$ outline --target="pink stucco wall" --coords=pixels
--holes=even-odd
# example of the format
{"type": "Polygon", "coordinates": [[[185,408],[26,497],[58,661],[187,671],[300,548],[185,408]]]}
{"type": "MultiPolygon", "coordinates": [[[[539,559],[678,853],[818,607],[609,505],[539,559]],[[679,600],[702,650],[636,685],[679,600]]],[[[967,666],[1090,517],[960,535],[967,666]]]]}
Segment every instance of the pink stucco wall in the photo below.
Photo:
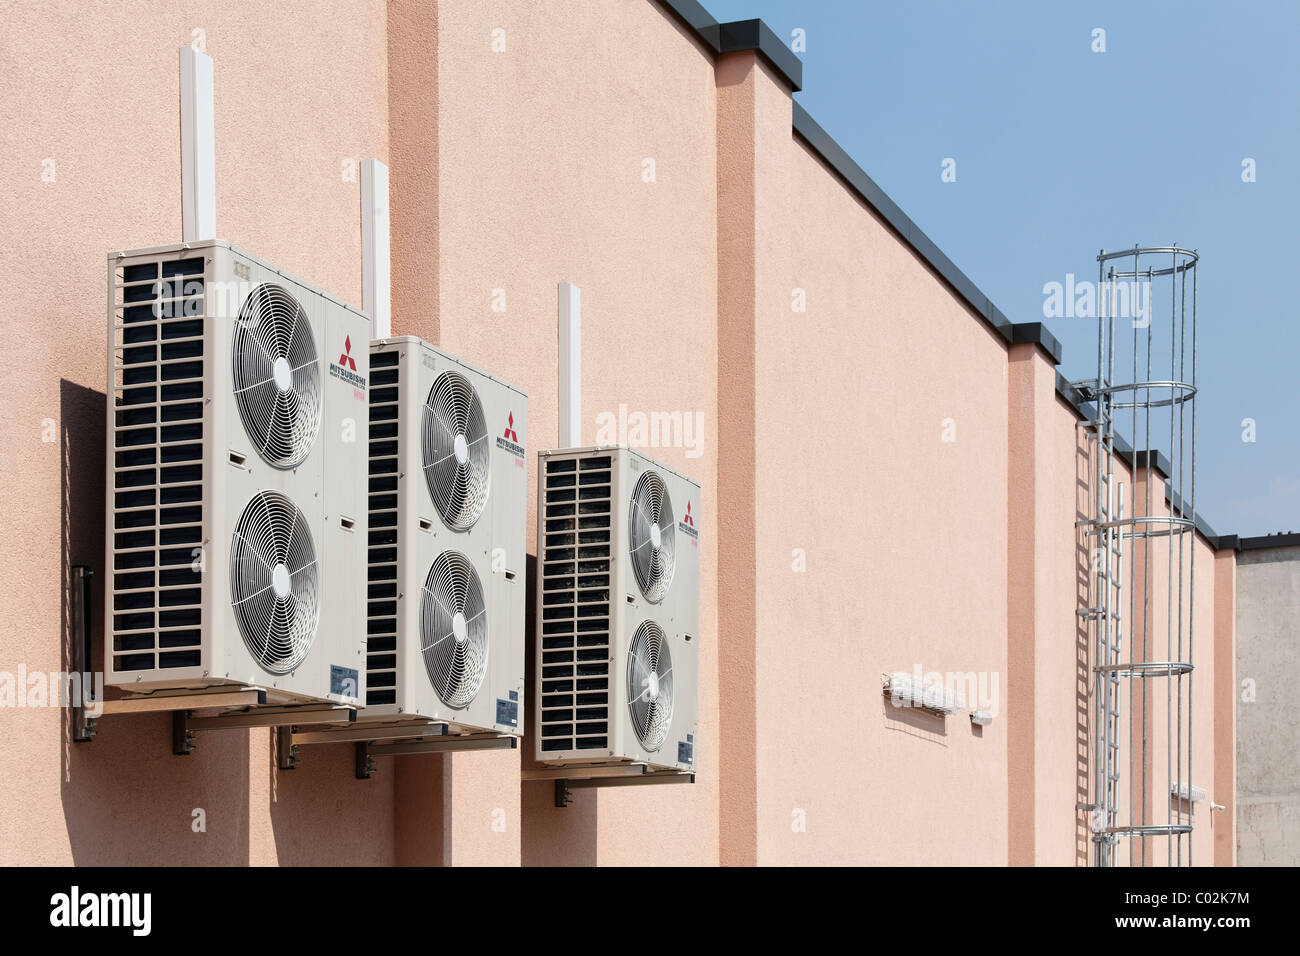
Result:
{"type": "Polygon", "coordinates": [[[1083,729],[1088,716],[1087,642],[1077,614],[1080,576],[1088,570],[1088,546],[1074,524],[1089,511],[1090,501],[1084,500],[1075,477],[1087,468],[1087,443],[1073,410],[1055,393],[1054,377],[1040,351],[1034,355],[1039,377],[1037,419],[1043,423],[1035,458],[1042,466],[1035,551],[1038,580],[1034,635],[1037,652],[1035,683],[1035,783],[1034,862],[1038,865],[1077,865],[1084,860],[1080,828],[1082,816],[1074,807],[1087,799],[1087,779],[1078,772],[1078,751],[1084,744],[1083,729]]]}
{"type": "MultiPolygon", "coordinates": [[[[788,100],[766,84],[774,104],[758,112],[759,260],[756,381],[757,549],[758,862],[997,864],[1005,860],[1006,738],[1002,720],[977,732],[962,714],[944,721],[896,710],[880,696],[880,674],[901,670],[1005,674],[1006,610],[1004,567],[1007,529],[1006,462],[1006,348],[790,131],[788,100]],[[794,312],[796,288],[806,294],[807,312],[794,312]]],[[[999,682],[996,710],[1005,713],[1005,687],[999,682]]]]}
{"type": "Polygon", "coordinates": [[[1076,425],[1077,414],[1056,394],[1054,366],[1035,344],[1014,345],[1009,352],[1008,547],[1008,697],[1009,771],[1007,779],[1009,843],[1008,862],[1013,865],[1079,865],[1087,860],[1086,836],[1081,833],[1074,805],[1087,802],[1088,775],[1079,773],[1079,754],[1088,752],[1089,663],[1087,634],[1075,612],[1087,579],[1087,542],[1074,525],[1090,513],[1091,445],[1076,425]]]}
{"type": "MultiPolygon", "coordinates": [[[[81,562],[103,570],[104,259],[108,250],[162,244],[179,238],[178,48],[202,35],[215,61],[218,232],[349,302],[360,299],[358,182],[344,180],[345,161],[387,152],[384,2],[263,5],[136,3],[109,16],[77,4],[8,4],[0,45],[0,162],[6,186],[0,197],[0,291],[6,303],[0,348],[21,374],[0,381],[0,403],[6,409],[0,468],[10,495],[23,501],[22,516],[4,534],[0,578],[11,592],[0,648],[0,668],[50,671],[65,668],[63,568],[81,562]],[[42,181],[45,159],[53,160],[54,181],[42,181]]],[[[59,709],[22,710],[0,714],[0,859],[7,863],[211,863],[386,862],[392,858],[391,772],[362,785],[351,779],[349,757],[338,748],[312,753],[299,771],[276,773],[267,730],[207,735],[185,759],[172,756],[168,718],[105,718],[97,742],[73,746],[59,709]],[[192,810],[206,810],[206,834],[192,831],[192,810]]]]}
{"type": "MultiPolygon", "coordinates": [[[[1182,536],[1183,569],[1180,573],[1178,540],[1172,546],[1172,573],[1184,579],[1183,651],[1178,651],[1178,596],[1170,608],[1170,538],[1155,538],[1150,544],[1129,540],[1124,545],[1123,659],[1134,649],[1139,660],[1144,634],[1147,641],[1145,656],[1149,660],[1188,659],[1187,633],[1194,635],[1193,674],[1184,680],[1182,727],[1191,708],[1193,733],[1191,782],[1221,804],[1213,782],[1222,779],[1217,767],[1232,754],[1231,733],[1222,733],[1223,718],[1214,698],[1223,661],[1215,653],[1221,645],[1233,646],[1233,633],[1215,613],[1221,589],[1232,582],[1216,579],[1216,551],[1200,533],[1182,536]],[[1175,622],[1173,648],[1167,647],[1171,612],[1175,622]],[[1141,621],[1149,595],[1145,626],[1141,621]]],[[[1066,801],[1088,804],[1094,800],[1092,728],[1095,650],[1092,631],[1080,627],[1070,640],[1072,655],[1058,654],[1051,668],[1039,668],[1037,736],[1055,738],[1054,746],[1039,749],[1034,771],[1035,791],[1039,796],[1034,837],[1034,862],[1043,865],[1088,865],[1093,854],[1086,814],[1078,812],[1072,852],[1067,851],[1059,825],[1059,809],[1066,801]],[[1067,670],[1086,683],[1087,700],[1080,696],[1070,703],[1077,714],[1066,735],[1062,720],[1067,702],[1055,696],[1067,670]],[[1076,746],[1068,750],[1063,746],[1067,735],[1076,746]]],[[[1171,727],[1177,753],[1178,697],[1168,706],[1164,677],[1126,682],[1121,697],[1119,823],[1179,823],[1177,813],[1170,817],[1167,795],[1179,769],[1166,761],[1171,727]],[[1147,783],[1145,818],[1140,804],[1131,818],[1130,796],[1145,772],[1147,783]],[[1142,760],[1144,695],[1148,743],[1142,760]]],[[[1076,457],[1075,487],[1055,486],[1057,520],[1074,510],[1078,520],[1088,516],[1092,506],[1094,445],[1083,428],[1071,439],[1065,426],[1079,417],[1061,401],[1042,453],[1061,458],[1068,446],[1076,457]]],[[[1169,515],[1161,472],[1153,473],[1148,504],[1146,469],[1134,473],[1118,456],[1115,462],[1117,494],[1122,490],[1126,514],[1169,515]]],[[[1195,865],[1224,864],[1214,853],[1215,830],[1224,826],[1223,814],[1211,812],[1207,801],[1194,806],[1191,851],[1195,865]]],[[[1147,865],[1167,865],[1171,845],[1165,836],[1145,839],[1125,838],[1120,841],[1117,859],[1122,865],[1145,860],[1147,865]]],[[[1097,603],[1088,565],[1092,539],[1083,539],[1073,552],[1080,607],[1097,603]]],[[[1042,665],[1053,651],[1053,628],[1063,632],[1062,605],[1040,624],[1035,641],[1042,665]]],[[[1181,780],[1189,779],[1184,735],[1181,780]]],[[[1046,547],[1063,558],[1062,541],[1046,547]]],[[[1053,588],[1050,598],[1059,605],[1059,591],[1053,588]]]]}
{"type": "MultiPolygon", "coordinates": [[[[709,526],[717,489],[715,262],[714,69],[707,52],[659,8],[647,2],[568,5],[562,17],[545,4],[440,3],[436,17],[437,112],[436,177],[438,337],[442,346],[522,387],[530,396],[530,450],[557,443],[556,284],[569,279],[582,288],[583,439],[595,442],[598,415],[628,409],[702,414],[703,437],[698,458],[682,447],[648,448],[647,452],[702,484],[699,782],[692,786],[581,792],[573,806],[557,809],[548,783],[520,784],[518,753],[449,757],[454,861],[637,863],[714,863],[718,858],[716,535],[709,526]],[[504,807],[511,846],[491,850],[490,810],[504,807]],[[495,29],[503,30],[504,51],[491,48],[495,29]],[[645,180],[646,160],[653,161],[653,181],[645,180]]],[[[431,335],[424,313],[394,312],[394,330],[431,335]]],[[[401,95],[422,96],[421,73],[391,76],[401,95]]],[[[425,263],[394,276],[408,302],[412,285],[423,281],[425,263]]],[[[535,550],[535,484],[528,494],[528,548],[535,550]]],[[[394,163],[393,182],[412,174],[410,162],[394,163]]],[[[415,71],[432,69],[431,63],[412,60],[415,71]]]]}
{"type": "MultiPolygon", "coordinates": [[[[1178,744],[1180,701],[1175,683],[1172,698],[1166,691],[1167,678],[1148,679],[1145,683],[1147,709],[1145,727],[1149,738],[1146,769],[1148,780],[1147,820],[1154,824],[1179,823],[1179,814],[1168,798],[1172,781],[1190,782],[1213,796],[1215,776],[1214,639],[1214,555],[1201,536],[1182,535],[1181,570],[1179,541],[1163,537],[1132,547],[1133,570],[1141,577],[1150,574],[1145,591],[1140,581],[1136,589],[1137,609],[1125,639],[1139,644],[1144,634],[1140,624],[1144,596],[1150,597],[1146,633],[1149,660],[1190,660],[1196,669],[1182,681],[1182,743],[1178,744]],[[1181,615],[1182,649],[1179,648],[1180,614],[1176,584],[1171,605],[1169,582],[1181,578],[1194,592],[1194,600],[1185,586],[1181,615]],[[1189,706],[1193,715],[1190,778],[1187,758],[1186,723],[1189,706]],[[1183,754],[1181,774],[1175,762],[1180,749],[1183,754]]],[[[1193,805],[1191,852],[1194,864],[1213,864],[1213,834],[1209,801],[1193,805]]],[[[1147,471],[1139,470],[1137,477],[1139,508],[1157,516],[1170,515],[1163,493],[1163,476],[1157,471],[1151,479],[1151,508],[1146,508],[1147,471]]],[[[1171,861],[1169,841],[1164,837],[1146,840],[1147,865],[1165,866],[1171,861]]],[[[1144,724],[1138,717],[1142,686],[1139,682],[1137,698],[1124,720],[1140,739],[1144,724]]],[[[1127,774],[1140,774],[1144,767],[1137,761],[1123,767],[1127,774]]],[[[1138,848],[1130,841],[1129,854],[1142,858],[1138,848]]],[[[1178,863],[1178,846],[1174,843],[1172,861],[1178,863]]],[[[1188,822],[1184,807],[1182,822],[1188,822]]]]}
{"type": "MultiPolygon", "coordinates": [[[[1085,863],[1090,847],[1078,811],[1088,648],[1076,626],[1081,544],[1073,526],[1091,495],[1077,415],[1055,395],[1052,365],[1035,346],[1009,347],[792,132],[790,88],[753,52],[716,57],[666,10],[650,0],[573,4],[398,0],[306,6],[138,3],[127,17],[86,17],[76,5],[22,2],[0,35],[0,234],[4,356],[25,374],[1,378],[0,477],[25,510],[2,540],[0,578],[16,591],[0,635],[0,670],[66,667],[66,566],[102,566],[104,252],[171,241],[180,235],[177,50],[199,30],[216,62],[218,233],[349,302],[360,300],[358,189],[351,164],[374,155],[391,171],[394,332],[419,334],[528,391],[531,451],[556,444],[556,282],[570,279],[583,289],[583,441],[595,441],[597,415],[628,409],[701,415],[701,445],[645,450],[702,483],[698,783],[582,792],[558,810],[549,783],[521,782],[529,744],[517,751],[381,759],[374,779],[354,781],[350,746],[310,747],[294,772],[277,771],[269,730],[201,735],[196,753],[174,758],[166,716],[105,718],[95,743],[75,746],[57,709],[0,712],[0,863],[422,864],[1085,863]],[[915,668],[997,678],[996,717],[979,731],[961,713],[943,721],[893,709],[880,695],[880,673],[915,668]],[[190,829],[195,808],[206,811],[206,834],[190,829]],[[55,160],[56,181],[41,181],[45,158],[55,160]]],[[[1196,782],[1220,778],[1231,735],[1213,721],[1214,662],[1231,661],[1232,618],[1218,592],[1232,584],[1198,537],[1197,615],[1216,636],[1198,645],[1196,782]]],[[[528,550],[535,554],[535,487],[528,493],[528,550]]],[[[1209,832],[1197,834],[1198,862],[1210,862],[1209,832]]]]}

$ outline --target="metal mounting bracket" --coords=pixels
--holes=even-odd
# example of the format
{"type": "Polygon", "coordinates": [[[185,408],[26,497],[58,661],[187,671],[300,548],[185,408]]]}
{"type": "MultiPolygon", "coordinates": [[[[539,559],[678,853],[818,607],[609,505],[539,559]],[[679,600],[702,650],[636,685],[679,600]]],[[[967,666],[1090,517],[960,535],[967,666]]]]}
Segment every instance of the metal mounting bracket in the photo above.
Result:
{"type": "MultiPolygon", "coordinates": [[[[356,779],[367,779],[374,773],[374,758],[380,756],[392,756],[500,749],[517,749],[519,739],[511,735],[486,734],[446,735],[446,725],[440,723],[441,733],[428,735],[438,739],[413,738],[409,727],[404,733],[394,732],[387,739],[391,741],[387,743],[377,742],[386,738],[376,737],[356,740],[356,779]]],[[[316,742],[332,742],[326,740],[316,742]]]]}
{"type": "Polygon", "coordinates": [[[644,763],[597,765],[578,768],[547,768],[522,771],[523,780],[554,780],[554,804],[558,809],[571,805],[573,790],[626,786],[641,786],[685,783],[694,784],[695,774],[689,771],[667,770],[652,770],[644,763]]]}
{"type": "MultiPolygon", "coordinates": [[[[172,710],[172,722],[173,754],[186,756],[195,748],[195,732],[204,731],[249,729],[262,727],[283,728],[302,723],[325,724],[339,723],[350,724],[356,720],[356,709],[347,705],[324,704],[308,704],[291,706],[263,708],[223,713],[212,716],[194,716],[194,709],[172,710]]],[[[265,703],[265,692],[260,693],[260,701],[265,703]]],[[[281,764],[284,769],[283,764],[284,756],[282,752],[281,764]]],[[[221,695],[205,695],[212,698],[221,695]]]]}
{"type": "MultiPolygon", "coordinates": [[[[86,743],[95,737],[99,717],[117,715],[168,712],[172,712],[172,748],[174,754],[183,755],[190,753],[194,745],[193,731],[192,720],[195,710],[252,707],[266,703],[266,692],[259,688],[244,687],[232,690],[220,687],[189,692],[132,697],[110,700],[96,701],[97,716],[84,715],[84,736],[73,738],[86,743]]],[[[76,728],[78,708],[74,708],[74,735],[76,728]]]]}
{"type": "Polygon", "coordinates": [[[71,738],[74,742],[90,742],[95,735],[95,717],[87,713],[86,703],[92,703],[93,679],[91,664],[92,660],[91,581],[94,571],[86,565],[76,565],[71,568],[69,603],[70,655],[71,672],[77,676],[81,694],[70,702],[71,738]]]}
{"type": "Polygon", "coordinates": [[[189,729],[188,722],[194,711],[190,710],[177,710],[172,712],[172,746],[173,754],[178,756],[187,755],[192,752],[195,742],[193,732],[189,729]]]}
{"type": "Polygon", "coordinates": [[[279,741],[280,769],[293,769],[297,764],[302,746],[353,742],[356,753],[356,779],[368,779],[375,771],[374,757],[385,756],[518,748],[518,736],[493,733],[454,734],[446,721],[406,718],[388,721],[358,721],[348,726],[305,726],[322,722],[303,719],[294,721],[292,726],[281,730],[279,741]]]}
{"type": "Polygon", "coordinates": [[[375,769],[374,759],[370,752],[368,741],[355,741],[355,773],[356,779],[364,780],[370,778],[375,769]]]}

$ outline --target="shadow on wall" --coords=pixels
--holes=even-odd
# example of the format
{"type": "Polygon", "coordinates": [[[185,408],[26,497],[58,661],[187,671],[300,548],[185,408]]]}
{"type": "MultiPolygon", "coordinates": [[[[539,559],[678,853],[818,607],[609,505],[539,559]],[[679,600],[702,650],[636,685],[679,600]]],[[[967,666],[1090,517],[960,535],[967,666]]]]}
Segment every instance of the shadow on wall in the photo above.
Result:
{"type": "Polygon", "coordinates": [[[300,748],[298,765],[291,771],[279,770],[277,734],[272,730],[257,730],[252,733],[268,735],[266,772],[269,777],[269,812],[275,847],[275,859],[279,866],[382,865],[394,863],[393,830],[389,814],[393,793],[393,758],[378,758],[373,778],[359,781],[355,776],[355,746],[350,743],[315,745],[300,748]]]}
{"type": "MultiPolygon", "coordinates": [[[[597,789],[573,790],[570,806],[555,807],[555,787],[552,781],[521,781],[521,863],[526,866],[594,866],[597,862],[597,789]]],[[[525,674],[536,674],[536,557],[528,554],[526,572],[526,663],[525,674]]],[[[523,769],[536,769],[538,765],[532,758],[535,748],[534,707],[535,684],[526,686],[525,736],[522,740],[521,765],[523,769]]]]}
{"type": "MultiPolygon", "coordinates": [[[[180,758],[171,753],[171,722],[169,714],[103,718],[94,742],[73,744],[68,710],[62,712],[60,740],[61,798],[73,861],[77,865],[237,865],[249,862],[248,803],[248,736],[240,733],[205,735],[194,753],[180,758]],[[207,832],[195,830],[199,810],[207,832]]],[[[72,667],[69,595],[72,565],[85,564],[94,570],[91,611],[94,642],[93,668],[102,673],[103,591],[110,569],[104,568],[105,448],[106,394],[63,379],[60,384],[61,453],[62,667],[67,672],[72,667]]]]}
{"type": "Polygon", "coordinates": [[[906,706],[897,706],[886,696],[882,694],[882,712],[886,729],[905,733],[909,735],[935,742],[946,748],[947,722],[945,718],[916,707],[906,706]]]}
{"type": "MultiPolygon", "coordinates": [[[[1092,756],[1093,747],[1090,732],[1091,659],[1089,619],[1081,615],[1076,615],[1076,804],[1082,808],[1090,803],[1092,756]]],[[[1079,610],[1092,605],[1092,577],[1090,563],[1090,539],[1078,523],[1090,519],[1093,506],[1092,497],[1093,463],[1091,442],[1079,441],[1076,450],[1076,603],[1079,610]]],[[[1087,866],[1091,845],[1089,812],[1080,808],[1076,813],[1076,866],[1087,866]]]]}

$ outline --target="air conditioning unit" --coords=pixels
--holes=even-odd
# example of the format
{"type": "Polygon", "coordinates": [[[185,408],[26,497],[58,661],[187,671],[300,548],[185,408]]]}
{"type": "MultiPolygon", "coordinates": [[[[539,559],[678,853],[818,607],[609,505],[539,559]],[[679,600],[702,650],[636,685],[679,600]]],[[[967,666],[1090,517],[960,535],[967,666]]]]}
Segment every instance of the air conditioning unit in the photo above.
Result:
{"type": "Polygon", "coordinates": [[[371,342],[367,706],[361,717],[368,721],[420,718],[447,723],[451,734],[492,733],[520,736],[524,688],[526,461],[527,396],[524,392],[447,354],[418,338],[407,336],[371,342]]]}
{"type": "Polygon", "coordinates": [[[143,694],[230,684],[265,688],[270,703],[316,700],[360,704],[364,686],[365,448],[369,323],[366,315],[226,242],[215,240],[109,254],[108,391],[105,683],[143,694]]]}
{"type": "Polygon", "coordinates": [[[636,763],[658,770],[692,771],[697,724],[700,485],[634,450],[618,446],[542,452],[539,457],[535,758],[543,764],[565,766],[636,763]]]}

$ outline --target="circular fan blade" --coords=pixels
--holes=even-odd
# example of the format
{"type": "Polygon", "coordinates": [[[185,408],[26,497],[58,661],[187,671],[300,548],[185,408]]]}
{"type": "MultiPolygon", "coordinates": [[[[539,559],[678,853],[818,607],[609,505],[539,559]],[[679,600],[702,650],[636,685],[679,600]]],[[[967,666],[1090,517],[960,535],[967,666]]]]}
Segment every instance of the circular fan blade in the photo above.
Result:
{"type": "Polygon", "coordinates": [[[437,377],[425,403],[422,430],[423,467],[430,494],[444,522],[451,530],[464,531],[472,527],[485,510],[490,490],[490,443],[481,402],[471,383],[459,373],[447,371],[437,377]]]}
{"type": "Polygon", "coordinates": [[[239,631],[251,656],[270,674],[286,674],[296,669],[307,656],[316,633],[320,610],[319,575],[315,551],[305,517],[292,501],[282,494],[268,491],[259,493],[246,506],[234,530],[230,558],[231,601],[239,631]]]}
{"type": "Polygon", "coordinates": [[[634,729],[643,747],[649,752],[658,752],[668,735],[673,713],[674,691],[671,656],[666,635],[654,621],[645,621],[638,628],[629,646],[627,670],[627,694],[629,714],[634,729]]]}
{"type": "Polygon", "coordinates": [[[252,289],[234,323],[232,339],[232,371],[236,401],[246,430],[262,458],[275,467],[289,469],[302,463],[314,443],[321,422],[322,372],[309,320],[298,300],[282,286],[266,282],[252,289]]]}
{"type": "Polygon", "coordinates": [[[637,581],[647,600],[655,605],[662,601],[671,583],[675,568],[675,521],[671,501],[665,484],[657,472],[647,471],[639,478],[633,490],[629,518],[630,558],[637,581]]]}
{"type": "Polygon", "coordinates": [[[486,608],[479,578],[468,558],[459,552],[448,551],[440,554],[431,567],[421,594],[420,628],[422,653],[429,678],[440,699],[449,706],[457,709],[467,707],[476,696],[486,676],[489,650],[486,608]]]}

